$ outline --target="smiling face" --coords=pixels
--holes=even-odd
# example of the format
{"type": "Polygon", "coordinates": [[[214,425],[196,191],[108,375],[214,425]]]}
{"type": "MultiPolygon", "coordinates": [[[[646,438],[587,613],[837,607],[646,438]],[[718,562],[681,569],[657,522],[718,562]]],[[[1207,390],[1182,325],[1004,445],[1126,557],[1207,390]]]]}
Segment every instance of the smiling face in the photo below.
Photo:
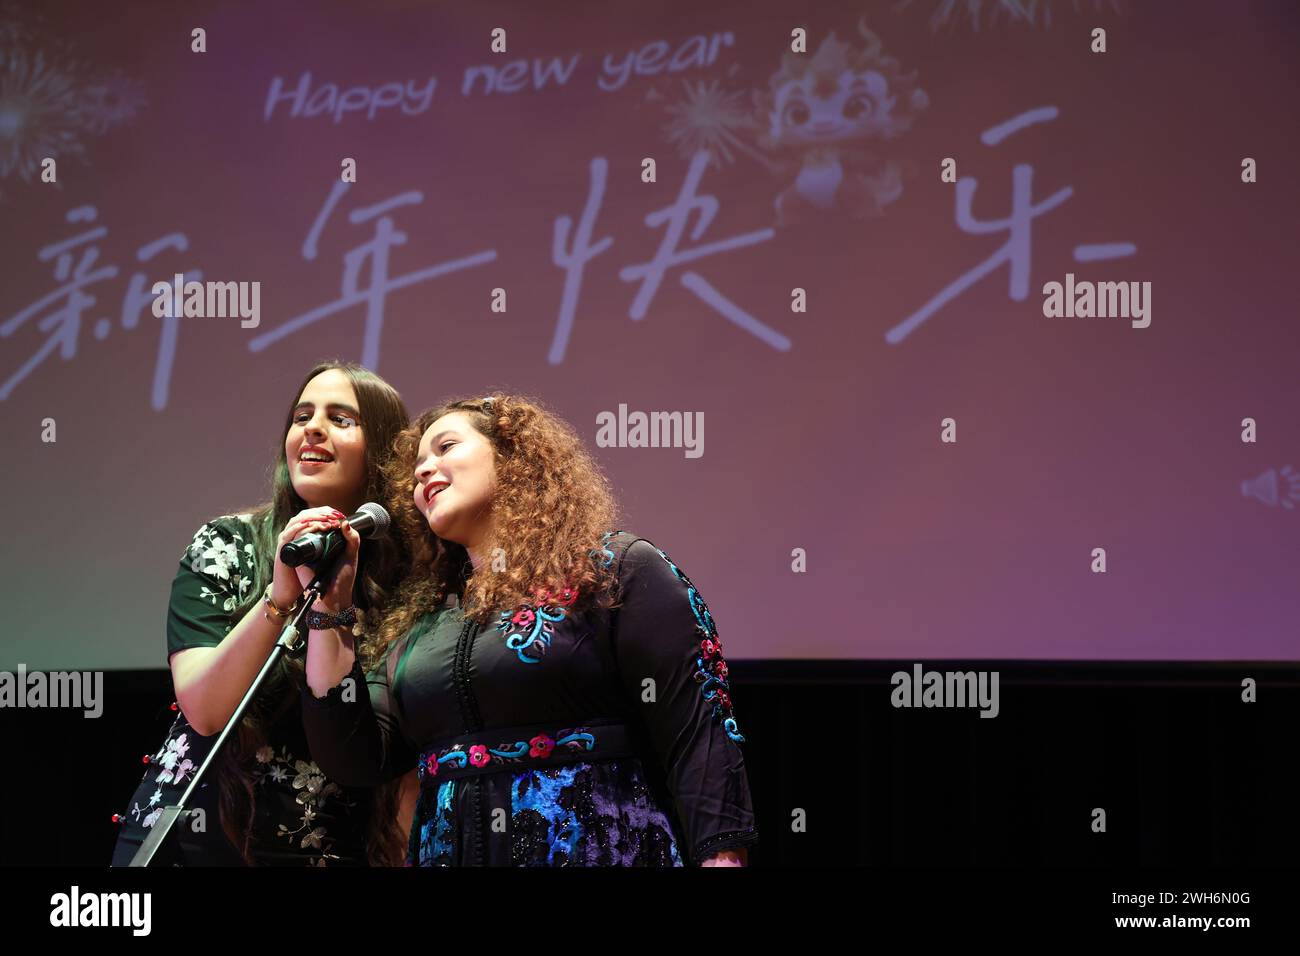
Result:
{"type": "Polygon", "coordinates": [[[310,507],[330,506],[351,514],[362,504],[366,486],[365,440],[356,395],[348,375],[337,369],[329,369],[312,378],[303,390],[293,413],[284,446],[291,481],[296,492],[310,507]]]}
{"type": "Polygon", "coordinates": [[[456,412],[441,417],[427,429],[421,438],[417,451],[413,497],[416,507],[425,517],[430,527],[439,537],[462,545],[474,552],[485,538],[491,511],[491,502],[495,473],[495,451],[489,439],[474,428],[465,414],[456,412]]]}
{"type": "Polygon", "coordinates": [[[885,77],[875,70],[858,73],[843,71],[832,84],[810,73],[799,80],[785,85],[777,95],[772,119],[774,140],[785,143],[825,144],[870,138],[887,134],[894,124],[891,112],[895,101],[890,95],[885,77]]]}

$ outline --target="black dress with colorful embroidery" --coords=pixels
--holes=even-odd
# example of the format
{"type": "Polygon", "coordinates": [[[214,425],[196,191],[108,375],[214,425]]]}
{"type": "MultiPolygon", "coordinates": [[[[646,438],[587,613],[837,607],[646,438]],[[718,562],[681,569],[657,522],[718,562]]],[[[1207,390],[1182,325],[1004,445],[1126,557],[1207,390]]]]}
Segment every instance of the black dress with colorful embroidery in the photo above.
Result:
{"type": "Polygon", "coordinates": [[[626,532],[609,532],[592,555],[615,565],[621,595],[618,607],[569,614],[578,596],[570,589],[538,592],[536,602],[501,612],[498,620],[482,626],[467,622],[455,596],[421,619],[391,651],[385,666],[365,676],[359,665],[322,699],[303,692],[303,717],[313,754],[335,779],[353,785],[374,785],[417,767],[421,788],[410,836],[407,866],[695,865],[723,850],[751,846],[758,838],[741,745],[744,740],[732,711],[727,668],[710,611],[689,578],[653,543],[626,532]]]}
{"type": "MultiPolygon", "coordinates": [[[[285,714],[268,729],[268,743],[248,762],[255,786],[255,814],[250,852],[257,865],[365,865],[365,826],[370,806],[368,792],[344,788],[326,777],[310,756],[295,693],[285,714]]],[[[216,647],[239,621],[238,608],[247,603],[254,576],[253,530],[249,514],[223,516],[201,526],[183,556],[173,581],[167,616],[168,656],[189,647],[216,647]]],[[[160,748],[148,758],[141,782],[125,808],[117,808],[121,826],[111,865],[127,866],[167,804],[175,804],[206,757],[217,736],[199,736],[179,711],[160,748]]],[[[190,806],[203,811],[202,823],[179,823],[153,863],[165,865],[243,865],[243,859],[225,836],[218,814],[220,763],[213,763],[190,806]]]]}

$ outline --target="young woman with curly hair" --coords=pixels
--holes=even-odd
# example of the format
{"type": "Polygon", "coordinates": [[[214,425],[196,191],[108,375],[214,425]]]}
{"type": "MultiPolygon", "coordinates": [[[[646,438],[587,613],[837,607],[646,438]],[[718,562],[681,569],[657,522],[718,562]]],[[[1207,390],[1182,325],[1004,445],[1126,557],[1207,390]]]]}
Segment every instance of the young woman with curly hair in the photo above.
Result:
{"type": "Polygon", "coordinates": [[[687,576],[649,540],[614,528],[616,509],[607,481],[571,427],[532,400],[497,393],[489,398],[449,402],[424,414],[397,439],[391,488],[405,490],[389,507],[412,552],[412,574],[403,581],[380,627],[357,647],[344,629],[310,634],[302,716],[313,753],[330,776],[352,786],[376,785],[415,766],[422,784],[409,837],[407,864],[420,866],[743,865],[757,834],[724,659],[709,609],[687,576]],[[364,658],[388,663],[365,681],[357,650],[364,658]]]}

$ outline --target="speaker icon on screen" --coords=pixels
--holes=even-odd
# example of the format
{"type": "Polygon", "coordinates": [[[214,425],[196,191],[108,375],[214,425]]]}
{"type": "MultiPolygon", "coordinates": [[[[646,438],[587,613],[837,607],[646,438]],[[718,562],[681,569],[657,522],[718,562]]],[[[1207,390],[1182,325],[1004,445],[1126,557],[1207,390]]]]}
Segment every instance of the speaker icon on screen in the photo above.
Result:
{"type": "Polygon", "coordinates": [[[1241,491],[1244,497],[1254,498],[1271,507],[1281,506],[1287,509],[1296,509],[1296,502],[1300,502],[1300,476],[1289,465],[1279,469],[1270,469],[1255,478],[1241,483],[1241,491]]]}

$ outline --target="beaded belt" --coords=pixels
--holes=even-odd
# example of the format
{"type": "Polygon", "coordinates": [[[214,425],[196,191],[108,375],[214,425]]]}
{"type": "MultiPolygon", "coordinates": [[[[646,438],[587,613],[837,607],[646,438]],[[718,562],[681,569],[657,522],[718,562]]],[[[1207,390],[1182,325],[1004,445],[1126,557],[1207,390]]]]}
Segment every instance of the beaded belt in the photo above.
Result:
{"type": "Polygon", "coordinates": [[[622,721],[595,719],[577,725],[564,727],[533,724],[513,727],[491,728],[443,739],[428,746],[419,754],[417,772],[422,787],[434,786],[444,781],[510,769],[522,771],[542,767],[636,755],[629,729],[622,721]]]}

